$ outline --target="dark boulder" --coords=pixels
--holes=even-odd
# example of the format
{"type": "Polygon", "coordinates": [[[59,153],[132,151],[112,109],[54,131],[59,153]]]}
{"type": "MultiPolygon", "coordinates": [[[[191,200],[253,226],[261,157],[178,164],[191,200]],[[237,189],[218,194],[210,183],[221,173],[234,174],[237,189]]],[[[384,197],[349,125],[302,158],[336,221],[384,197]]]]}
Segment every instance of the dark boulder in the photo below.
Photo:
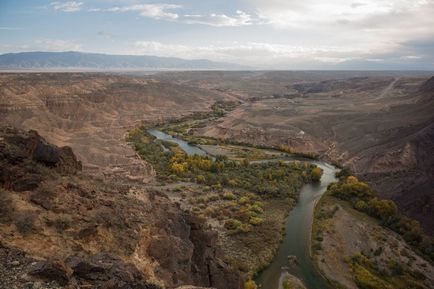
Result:
{"type": "Polygon", "coordinates": [[[73,270],[72,277],[79,284],[93,284],[97,288],[110,288],[133,289],[162,289],[158,286],[147,282],[144,275],[132,264],[126,263],[119,258],[109,253],[100,253],[91,257],[83,258],[76,256],[67,257],[66,264],[73,270]]]}
{"type": "Polygon", "coordinates": [[[47,176],[48,172],[44,167],[52,168],[58,173],[65,175],[71,175],[81,171],[82,166],[69,147],[59,147],[49,144],[35,131],[26,132],[10,127],[0,127],[0,183],[4,188],[16,191],[24,191],[36,189],[47,176]]]}
{"type": "Polygon", "coordinates": [[[29,275],[37,277],[43,279],[51,281],[53,280],[57,282],[61,285],[66,285],[69,281],[69,276],[68,269],[62,261],[40,261],[33,265],[30,269],[28,273],[29,275]]]}

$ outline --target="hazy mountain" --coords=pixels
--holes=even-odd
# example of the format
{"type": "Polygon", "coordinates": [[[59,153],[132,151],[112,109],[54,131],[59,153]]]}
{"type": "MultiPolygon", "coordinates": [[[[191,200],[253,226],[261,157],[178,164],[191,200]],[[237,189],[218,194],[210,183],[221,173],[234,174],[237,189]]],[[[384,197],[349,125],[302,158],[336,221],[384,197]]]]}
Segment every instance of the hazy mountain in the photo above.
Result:
{"type": "Polygon", "coordinates": [[[235,64],[219,62],[215,62],[204,59],[189,60],[177,58],[168,57],[125,55],[114,55],[91,53],[74,52],[33,52],[11,53],[0,55],[0,69],[76,69],[105,70],[109,69],[118,70],[163,69],[212,69],[233,70],[246,69],[247,67],[235,64]]]}

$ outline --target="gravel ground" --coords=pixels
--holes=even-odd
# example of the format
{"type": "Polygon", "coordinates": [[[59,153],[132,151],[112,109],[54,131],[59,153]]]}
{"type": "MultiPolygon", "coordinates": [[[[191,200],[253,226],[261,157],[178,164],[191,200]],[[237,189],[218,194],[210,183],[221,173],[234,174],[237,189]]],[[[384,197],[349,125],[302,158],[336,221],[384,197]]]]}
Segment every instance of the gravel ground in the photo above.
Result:
{"type": "Polygon", "coordinates": [[[64,288],[58,285],[55,281],[47,282],[36,280],[27,274],[28,269],[32,264],[35,260],[26,256],[23,252],[15,249],[7,248],[0,244],[0,289],[53,289],[64,288]]]}

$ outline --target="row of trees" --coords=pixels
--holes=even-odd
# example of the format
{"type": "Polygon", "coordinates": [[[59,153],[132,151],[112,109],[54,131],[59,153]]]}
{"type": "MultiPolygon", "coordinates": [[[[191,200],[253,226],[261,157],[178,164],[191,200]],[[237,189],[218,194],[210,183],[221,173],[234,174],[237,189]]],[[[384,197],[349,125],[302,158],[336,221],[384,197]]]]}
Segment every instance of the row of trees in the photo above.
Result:
{"type": "Polygon", "coordinates": [[[366,184],[360,181],[355,176],[342,177],[341,182],[329,184],[328,192],[335,197],[350,202],[355,209],[365,213],[381,221],[381,225],[388,227],[402,236],[406,242],[418,249],[425,256],[434,261],[434,240],[428,236],[424,234],[419,223],[401,214],[400,213],[397,206],[394,201],[388,200],[380,199],[375,191],[366,184]]]}
{"type": "Polygon", "coordinates": [[[265,197],[295,197],[303,184],[312,181],[317,181],[321,178],[322,170],[312,165],[300,162],[296,163],[272,162],[259,163],[239,162],[231,161],[224,157],[217,157],[214,161],[208,157],[195,155],[190,157],[185,154],[177,154],[172,157],[170,167],[171,171],[179,177],[188,179],[211,186],[225,186],[237,188],[242,188],[261,195],[265,197]]]}

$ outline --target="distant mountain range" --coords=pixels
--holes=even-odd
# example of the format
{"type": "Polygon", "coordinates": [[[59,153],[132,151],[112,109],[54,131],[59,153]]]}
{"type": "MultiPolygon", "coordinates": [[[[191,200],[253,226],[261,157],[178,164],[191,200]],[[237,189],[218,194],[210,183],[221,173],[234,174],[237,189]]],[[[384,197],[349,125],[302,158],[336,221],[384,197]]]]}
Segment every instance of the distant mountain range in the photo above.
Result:
{"type": "Polygon", "coordinates": [[[53,70],[57,69],[62,70],[76,69],[93,70],[162,70],[166,69],[181,70],[185,69],[202,70],[239,70],[248,69],[248,67],[236,64],[210,61],[205,59],[189,60],[178,58],[168,57],[125,55],[116,55],[75,52],[33,52],[11,53],[0,55],[0,69],[7,70],[19,70],[23,69],[36,70],[53,70]]]}

